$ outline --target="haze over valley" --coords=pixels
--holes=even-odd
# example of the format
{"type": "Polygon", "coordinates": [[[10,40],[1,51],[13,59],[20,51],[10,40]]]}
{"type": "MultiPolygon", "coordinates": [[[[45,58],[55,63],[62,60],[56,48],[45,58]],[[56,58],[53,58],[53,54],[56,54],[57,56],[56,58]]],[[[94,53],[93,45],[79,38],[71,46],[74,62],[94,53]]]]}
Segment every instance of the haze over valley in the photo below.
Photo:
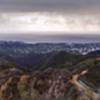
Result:
{"type": "Polygon", "coordinates": [[[86,33],[82,34],[77,34],[79,33],[74,34],[76,33],[71,34],[69,33],[70,34],[62,33],[60,31],[60,34],[59,32],[57,36],[53,31],[51,35],[51,32],[47,32],[49,33],[45,32],[48,34],[36,34],[38,33],[30,34],[32,33],[26,34],[27,33],[23,34],[22,33],[20,34],[12,34],[14,33],[7,35],[9,34],[3,34],[3,32],[0,36],[0,40],[3,41],[19,41],[31,43],[36,43],[43,42],[41,43],[45,42],[43,43],[49,43],[47,42],[51,43],[49,42],[54,43],[63,43],[61,42],[66,43],[74,43],[72,42],[76,43],[74,42],[79,43],[86,43],[90,42],[88,43],[100,42],[100,35],[98,34],[88,34],[88,32],[86,36],[86,33]]]}

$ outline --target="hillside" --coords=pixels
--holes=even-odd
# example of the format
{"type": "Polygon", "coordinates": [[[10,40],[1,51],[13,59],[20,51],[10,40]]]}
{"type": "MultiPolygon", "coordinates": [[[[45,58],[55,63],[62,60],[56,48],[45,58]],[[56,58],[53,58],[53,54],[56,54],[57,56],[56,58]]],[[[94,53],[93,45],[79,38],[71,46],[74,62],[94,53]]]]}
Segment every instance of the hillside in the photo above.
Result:
{"type": "MultiPolygon", "coordinates": [[[[78,53],[65,51],[55,51],[43,53],[36,53],[33,51],[27,52],[29,53],[23,52],[22,53],[22,48],[26,49],[27,48],[26,44],[20,44],[19,42],[16,44],[11,42],[11,44],[9,43],[4,46],[4,42],[0,50],[0,100],[100,100],[100,61],[99,50],[90,52],[86,55],[85,55],[78,53]],[[21,48],[21,51],[12,52],[17,48],[21,48]],[[16,46],[11,46],[14,45],[16,46]]],[[[29,47],[34,45],[29,45],[29,47]]]]}
{"type": "MultiPolygon", "coordinates": [[[[99,91],[94,89],[96,88],[91,88],[90,85],[85,84],[83,80],[85,78],[79,79],[77,81],[76,76],[83,72],[75,72],[78,74],[72,74],[74,75],[70,76],[70,72],[66,69],[55,69],[50,68],[43,71],[35,71],[31,74],[23,72],[18,73],[17,70],[16,71],[17,73],[15,73],[11,76],[4,78],[1,83],[0,92],[0,98],[1,100],[5,100],[9,98],[9,100],[44,100],[79,100],[90,100],[92,97],[92,100],[100,100],[100,96],[99,92],[96,91],[99,91]]],[[[11,70],[8,72],[12,72],[11,70]]],[[[85,81],[87,81],[88,82],[86,78],[85,81]]]]}
{"type": "Polygon", "coordinates": [[[45,62],[42,67],[45,68],[50,68],[48,67],[53,68],[70,68],[72,65],[77,63],[84,58],[82,55],[79,55],[70,53],[63,51],[59,52],[57,52],[51,56],[48,57],[45,61],[45,62]],[[77,59],[76,60],[76,58],[77,58],[77,59]]]}

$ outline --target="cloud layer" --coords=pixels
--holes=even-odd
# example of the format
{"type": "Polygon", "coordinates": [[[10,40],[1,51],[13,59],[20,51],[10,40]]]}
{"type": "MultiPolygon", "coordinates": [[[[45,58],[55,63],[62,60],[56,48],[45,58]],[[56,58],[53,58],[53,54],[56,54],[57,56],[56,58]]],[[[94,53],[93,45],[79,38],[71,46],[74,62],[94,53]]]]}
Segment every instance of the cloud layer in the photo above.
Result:
{"type": "MultiPolygon", "coordinates": [[[[58,32],[58,34],[62,34],[60,32],[68,34],[75,33],[84,33],[88,34],[97,33],[99,34],[100,30],[100,16],[99,12],[100,6],[100,0],[0,0],[0,33],[29,33],[27,34],[32,33],[33,35],[36,31],[39,34],[43,32],[45,32],[42,34],[47,34],[47,32],[57,32],[55,34],[58,32]]],[[[53,34],[55,33],[51,33],[53,34]]]]}
{"type": "MultiPolygon", "coordinates": [[[[85,16],[81,15],[64,15],[64,16],[60,14],[56,14],[46,13],[48,14],[40,13],[9,13],[5,14],[7,13],[2,13],[0,16],[0,33],[26,33],[41,32],[37,34],[42,34],[42,32],[58,32],[59,35],[59,32],[65,33],[69,34],[68,33],[72,34],[70,33],[99,33],[100,31],[100,19],[99,21],[100,16],[94,16],[86,15],[88,16],[84,15],[85,16]]],[[[55,33],[51,33],[49,34],[53,34],[55,33]]]]}
{"type": "Polygon", "coordinates": [[[93,13],[91,12],[96,13],[94,12],[98,13],[100,8],[100,0],[0,0],[0,10],[3,11],[10,11],[14,12],[15,11],[20,11],[18,12],[23,11],[49,11],[60,12],[58,11],[65,12],[78,12],[82,13],[80,12],[93,13]]]}

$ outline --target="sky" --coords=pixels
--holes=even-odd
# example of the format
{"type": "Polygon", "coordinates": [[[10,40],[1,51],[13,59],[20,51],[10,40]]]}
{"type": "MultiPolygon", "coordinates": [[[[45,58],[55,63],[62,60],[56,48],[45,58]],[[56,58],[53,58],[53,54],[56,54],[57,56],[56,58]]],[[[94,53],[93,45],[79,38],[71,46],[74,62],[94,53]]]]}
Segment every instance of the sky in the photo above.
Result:
{"type": "MultiPolygon", "coordinates": [[[[9,39],[18,35],[19,36],[17,39],[20,37],[26,36],[29,35],[33,37],[37,36],[36,35],[40,37],[42,35],[47,36],[52,35],[58,35],[58,37],[62,35],[62,36],[66,35],[87,35],[87,34],[91,36],[92,35],[94,36],[95,34],[99,36],[100,32],[100,15],[99,11],[100,7],[100,0],[0,0],[0,39],[9,39]]],[[[93,39],[93,38],[94,37],[90,38],[93,39]]]]}

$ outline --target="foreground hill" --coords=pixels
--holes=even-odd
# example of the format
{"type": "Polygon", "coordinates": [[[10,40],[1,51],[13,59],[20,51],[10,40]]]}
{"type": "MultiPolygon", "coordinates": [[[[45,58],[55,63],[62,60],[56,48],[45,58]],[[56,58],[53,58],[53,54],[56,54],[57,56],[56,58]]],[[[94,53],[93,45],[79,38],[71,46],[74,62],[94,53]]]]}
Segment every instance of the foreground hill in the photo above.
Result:
{"type": "MultiPolygon", "coordinates": [[[[85,72],[84,70],[79,72],[78,71],[75,73],[71,75],[70,76],[71,71],[70,73],[67,69],[54,69],[50,68],[43,71],[35,71],[31,74],[30,74],[23,72],[15,70],[16,73],[15,73],[11,76],[8,77],[8,75],[3,79],[0,85],[0,99],[3,100],[92,100],[100,100],[100,96],[99,92],[95,91],[95,88],[91,88],[89,85],[85,84],[83,80],[85,78],[80,79],[80,75],[81,75],[85,72]],[[21,73],[18,73],[19,72],[21,73]]],[[[9,72],[10,73],[12,73],[11,69],[9,72]]],[[[99,88],[98,89],[99,91],[99,88]]]]}

